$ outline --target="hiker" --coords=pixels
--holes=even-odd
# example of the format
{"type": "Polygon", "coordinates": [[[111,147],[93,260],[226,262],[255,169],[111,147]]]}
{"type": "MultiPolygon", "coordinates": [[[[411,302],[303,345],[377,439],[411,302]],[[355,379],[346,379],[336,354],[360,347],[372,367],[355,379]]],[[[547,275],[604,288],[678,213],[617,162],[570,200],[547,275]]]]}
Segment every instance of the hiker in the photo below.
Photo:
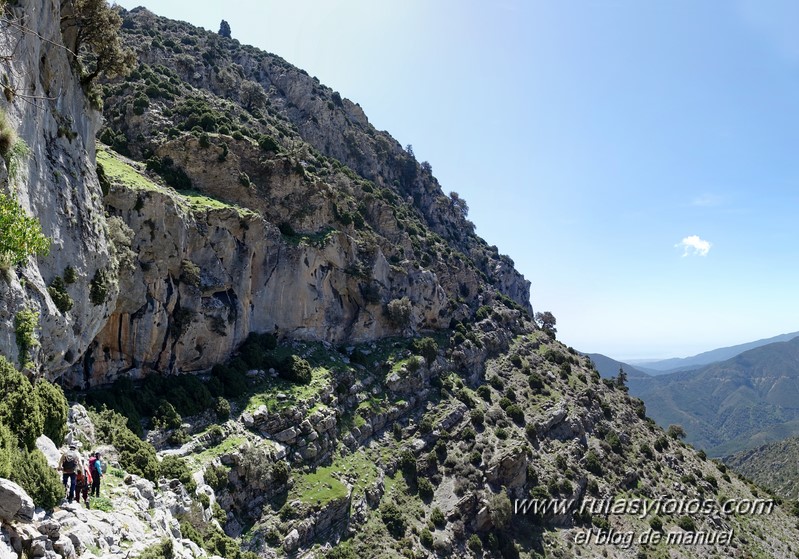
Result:
{"type": "Polygon", "coordinates": [[[87,508],[89,505],[89,490],[92,483],[92,477],[90,472],[90,468],[86,467],[87,468],[79,469],[76,473],[76,482],[75,499],[79,504],[82,496],[87,508]]]}
{"type": "Polygon", "coordinates": [[[99,497],[100,483],[101,478],[103,475],[103,466],[100,459],[101,455],[99,451],[96,451],[89,461],[89,471],[92,478],[90,496],[95,497],[99,497]]]}
{"type": "Polygon", "coordinates": [[[58,470],[62,472],[62,482],[65,487],[68,502],[71,503],[75,496],[76,480],[76,472],[84,469],[79,453],[77,451],[77,446],[74,442],[69,444],[69,449],[63,453],[58,465],[58,470]]]}

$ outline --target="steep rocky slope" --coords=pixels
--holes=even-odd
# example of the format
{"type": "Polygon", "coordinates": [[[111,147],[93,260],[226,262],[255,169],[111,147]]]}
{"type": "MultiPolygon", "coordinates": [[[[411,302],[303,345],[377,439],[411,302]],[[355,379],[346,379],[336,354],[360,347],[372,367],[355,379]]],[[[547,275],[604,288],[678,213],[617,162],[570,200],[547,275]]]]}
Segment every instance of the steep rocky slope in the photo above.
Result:
{"type": "Polygon", "coordinates": [[[385,133],[373,130],[360,109],[279,58],[178,22],[166,20],[140,9],[124,14],[123,35],[141,63],[128,79],[104,85],[106,126],[99,137],[115,150],[146,162],[148,177],[141,178],[111,151],[100,162],[111,182],[105,208],[136,232],[131,246],[136,255],[132,270],[121,275],[123,297],[78,369],[73,370],[67,382],[83,385],[111,382],[122,370],[137,377],[151,370],[175,372],[206,370],[225,359],[253,331],[339,343],[378,339],[387,335],[448,328],[497,298],[530,313],[529,282],[514,270],[511,261],[474,234],[463,200],[443,194],[428,165],[420,164],[385,133]],[[391,303],[410,305],[400,316],[389,311],[391,303]],[[361,155],[338,153],[342,145],[355,146],[361,155]]]}
{"type": "Polygon", "coordinates": [[[93,302],[88,296],[93,280],[107,274],[115,277],[117,265],[108,236],[108,225],[104,217],[102,197],[94,165],[95,135],[100,114],[90,106],[82,91],[61,41],[59,3],[54,0],[27,0],[6,5],[0,29],[0,63],[5,93],[0,99],[3,116],[18,138],[15,148],[0,164],[0,192],[14,196],[25,209],[40,221],[43,232],[51,241],[49,255],[36,258],[4,272],[5,280],[0,282],[0,347],[8,358],[18,362],[19,352],[15,337],[15,318],[20,311],[31,310],[39,313],[38,336],[41,344],[32,356],[38,367],[45,364],[49,375],[56,376],[77,361],[103,325],[115,304],[116,288],[111,284],[103,301],[93,302]],[[74,271],[74,281],[65,288],[74,302],[68,311],[60,310],[47,289],[57,278],[63,278],[68,266],[74,271]]]}
{"type": "Polygon", "coordinates": [[[724,458],[725,463],[762,486],[768,488],[781,497],[787,499],[799,499],[799,438],[794,436],[752,449],[746,450],[724,458]]]}

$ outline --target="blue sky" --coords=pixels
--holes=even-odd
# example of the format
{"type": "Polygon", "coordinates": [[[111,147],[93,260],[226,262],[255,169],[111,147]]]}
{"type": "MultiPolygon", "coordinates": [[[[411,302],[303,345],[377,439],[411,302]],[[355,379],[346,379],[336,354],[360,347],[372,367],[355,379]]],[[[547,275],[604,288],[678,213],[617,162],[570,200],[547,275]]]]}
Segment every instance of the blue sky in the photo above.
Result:
{"type": "Polygon", "coordinates": [[[799,3],[761,0],[639,1],[417,0],[277,1],[125,0],[118,3],[127,8],[143,5],[159,14],[217,31],[222,18],[230,22],[233,37],[279,55],[362,106],[373,125],[412,147],[419,161],[428,160],[446,192],[456,191],[467,200],[478,233],[512,258],[531,283],[534,309],[551,311],[558,319],[559,339],[580,350],[625,359],[680,356],[799,330],[799,222],[796,218],[799,169],[799,3]]]}

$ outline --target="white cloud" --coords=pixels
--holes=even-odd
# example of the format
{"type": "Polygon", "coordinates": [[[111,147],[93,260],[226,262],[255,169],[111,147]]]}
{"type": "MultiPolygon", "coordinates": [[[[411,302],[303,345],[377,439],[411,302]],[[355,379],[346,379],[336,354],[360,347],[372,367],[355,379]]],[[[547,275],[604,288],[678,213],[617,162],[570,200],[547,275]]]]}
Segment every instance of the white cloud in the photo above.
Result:
{"type": "Polygon", "coordinates": [[[676,244],[675,247],[682,247],[684,251],[682,256],[684,257],[690,255],[706,256],[712,246],[710,242],[702,239],[696,235],[692,235],[682,239],[680,243],[676,244]]]}
{"type": "Polygon", "coordinates": [[[723,201],[721,197],[713,194],[704,194],[697,197],[692,200],[691,205],[701,207],[713,207],[722,205],[723,201]]]}

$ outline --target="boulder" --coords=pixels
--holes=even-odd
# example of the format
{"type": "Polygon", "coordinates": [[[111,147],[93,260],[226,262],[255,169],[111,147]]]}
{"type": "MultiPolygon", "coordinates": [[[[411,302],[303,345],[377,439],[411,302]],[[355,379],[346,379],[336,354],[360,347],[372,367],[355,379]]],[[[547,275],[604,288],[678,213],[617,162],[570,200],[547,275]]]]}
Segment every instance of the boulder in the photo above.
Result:
{"type": "Polygon", "coordinates": [[[14,520],[20,520],[26,522],[33,520],[34,510],[34,505],[32,500],[22,487],[9,480],[0,478],[0,520],[7,522],[14,520]]]}
{"type": "Polygon", "coordinates": [[[284,550],[288,553],[295,551],[299,547],[300,536],[298,530],[294,527],[289,533],[284,540],[283,545],[284,550]]]}
{"type": "Polygon", "coordinates": [[[44,434],[41,434],[36,441],[36,446],[44,455],[47,460],[49,466],[54,469],[57,468],[60,460],[61,454],[54,442],[44,434]]]}
{"type": "Polygon", "coordinates": [[[53,543],[53,547],[54,551],[60,555],[64,559],[72,559],[77,556],[72,540],[66,536],[62,536],[53,543]]]}

